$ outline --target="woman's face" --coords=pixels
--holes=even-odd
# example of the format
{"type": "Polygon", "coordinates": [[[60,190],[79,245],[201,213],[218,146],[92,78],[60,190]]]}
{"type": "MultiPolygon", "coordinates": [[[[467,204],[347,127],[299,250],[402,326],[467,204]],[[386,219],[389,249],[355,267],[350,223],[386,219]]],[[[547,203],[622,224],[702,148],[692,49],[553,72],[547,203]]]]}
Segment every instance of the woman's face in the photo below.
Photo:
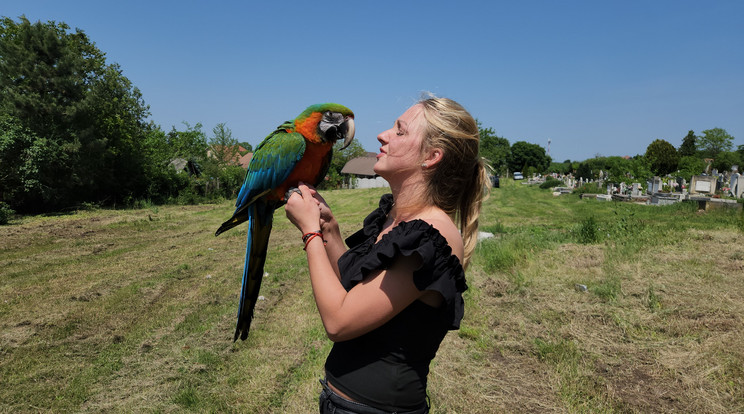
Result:
{"type": "Polygon", "coordinates": [[[421,152],[425,119],[422,106],[418,104],[411,107],[396,120],[393,127],[379,134],[377,138],[381,145],[374,168],[375,172],[387,179],[391,174],[401,174],[408,172],[421,170],[421,152]]]}

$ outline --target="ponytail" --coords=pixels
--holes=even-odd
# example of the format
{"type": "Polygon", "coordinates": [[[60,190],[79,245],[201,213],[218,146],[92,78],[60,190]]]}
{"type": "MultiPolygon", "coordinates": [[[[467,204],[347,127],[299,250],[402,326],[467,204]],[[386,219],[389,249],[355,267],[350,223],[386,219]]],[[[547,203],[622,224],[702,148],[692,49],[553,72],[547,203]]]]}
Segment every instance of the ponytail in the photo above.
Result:
{"type": "Polygon", "coordinates": [[[428,182],[426,190],[429,200],[452,217],[455,222],[459,225],[464,245],[463,268],[467,268],[471,257],[477,243],[479,218],[482,202],[489,192],[488,177],[483,159],[479,155],[479,140],[480,136],[476,121],[461,105],[454,101],[446,98],[429,97],[420,101],[427,122],[423,147],[428,148],[442,148],[443,157],[436,167],[426,171],[428,182]]]}

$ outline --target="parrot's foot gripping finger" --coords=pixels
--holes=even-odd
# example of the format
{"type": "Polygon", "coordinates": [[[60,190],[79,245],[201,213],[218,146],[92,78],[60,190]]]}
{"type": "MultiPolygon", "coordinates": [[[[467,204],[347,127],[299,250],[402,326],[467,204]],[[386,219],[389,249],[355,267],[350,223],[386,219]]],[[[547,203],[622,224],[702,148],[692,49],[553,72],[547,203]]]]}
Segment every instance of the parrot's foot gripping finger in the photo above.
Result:
{"type": "Polygon", "coordinates": [[[301,196],[302,196],[302,194],[298,187],[291,187],[285,194],[285,200],[289,200],[289,199],[292,194],[292,193],[296,193],[301,196]]]}

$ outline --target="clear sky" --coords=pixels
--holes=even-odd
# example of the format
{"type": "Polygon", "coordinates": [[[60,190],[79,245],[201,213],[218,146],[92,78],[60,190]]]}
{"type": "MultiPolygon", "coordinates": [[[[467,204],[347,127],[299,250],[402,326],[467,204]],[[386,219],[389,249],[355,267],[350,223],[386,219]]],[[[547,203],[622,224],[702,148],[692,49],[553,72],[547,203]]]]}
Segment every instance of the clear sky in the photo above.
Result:
{"type": "Polygon", "coordinates": [[[356,114],[357,138],[368,151],[378,152],[377,134],[392,125],[393,121],[425,91],[458,100],[483,124],[511,142],[526,141],[548,148],[555,161],[588,159],[596,155],[641,155],[654,139],[665,139],[678,148],[689,129],[700,135],[704,129],[723,128],[735,137],[734,146],[744,144],[744,0],[507,1],[281,1],[116,1],[2,0],[0,14],[17,20],[21,14],[32,20],[64,22],[87,33],[111,63],[118,63],[126,76],[141,90],[154,122],[166,130],[200,122],[209,137],[215,124],[224,122],[236,138],[256,145],[279,124],[296,116],[309,104],[333,101],[350,107],[356,114]]]}

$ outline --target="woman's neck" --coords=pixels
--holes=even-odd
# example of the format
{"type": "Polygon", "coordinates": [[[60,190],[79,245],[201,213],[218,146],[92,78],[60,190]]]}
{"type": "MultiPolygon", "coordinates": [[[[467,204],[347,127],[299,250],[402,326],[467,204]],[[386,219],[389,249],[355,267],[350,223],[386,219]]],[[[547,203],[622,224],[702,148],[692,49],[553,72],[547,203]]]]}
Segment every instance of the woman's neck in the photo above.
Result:
{"type": "Polygon", "coordinates": [[[409,221],[415,218],[421,218],[434,207],[428,202],[425,194],[423,185],[410,186],[391,187],[393,195],[393,205],[388,215],[392,220],[393,226],[403,221],[409,221]]]}

